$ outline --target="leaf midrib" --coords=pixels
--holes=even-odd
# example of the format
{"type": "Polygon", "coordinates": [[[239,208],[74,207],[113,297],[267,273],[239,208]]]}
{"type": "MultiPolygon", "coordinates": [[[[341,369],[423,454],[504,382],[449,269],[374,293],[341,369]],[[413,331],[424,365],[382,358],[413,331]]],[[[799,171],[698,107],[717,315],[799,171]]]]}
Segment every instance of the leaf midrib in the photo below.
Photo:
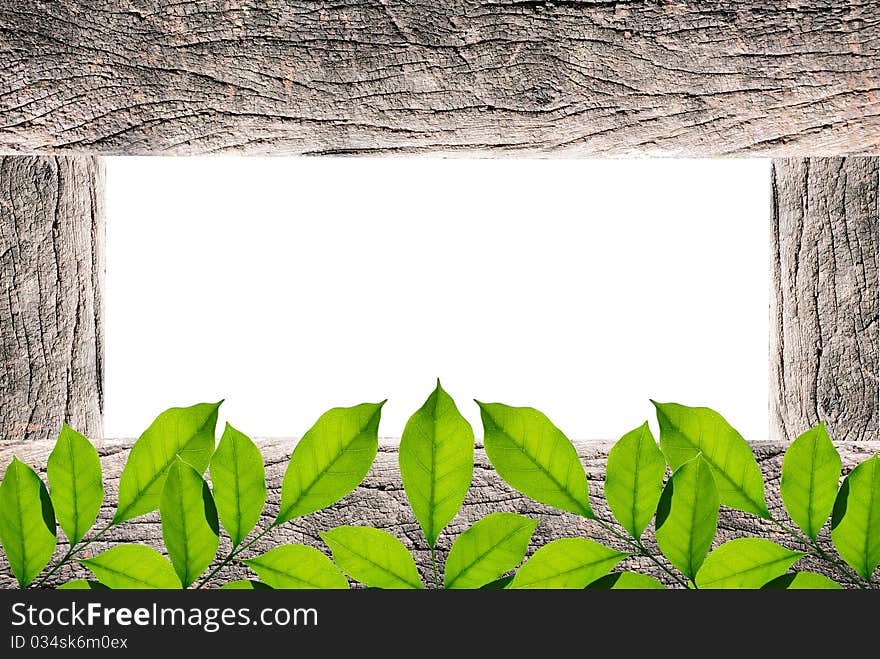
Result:
{"type": "Polygon", "coordinates": [[[375,411],[346,444],[338,450],[332,460],[328,462],[326,466],[317,473],[308,486],[301,488],[298,496],[294,502],[279,512],[278,518],[287,517],[292,509],[293,509],[307,496],[309,492],[332,468],[342,457],[348,449],[367,429],[375,416],[375,411]]]}
{"type": "Polygon", "coordinates": [[[637,438],[638,445],[638,449],[636,453],[636,463],[633,470],[633,497],[631,503],[631,521],[632,527],[631,531],[635,537],[638,526],[637,521],[637,511],[639,496],[639,480],[641,468],[641,460],[646,428],[647,427],[643,426],[637,438]]]}
{"type": "Polygon", "coordinates": [[[17,503],[16,507],[18,515],[18,537],[23,570],[21,578],[18,579],[23,588],[27,580],[28,564],[24,534],[24,512],[22,508],[22,480],[19,473],[22,467],[18,467],[14,473],[16,489],[16,493],[17,503]]]}
{"type": "Polygon", "coordinates": [[[485,552],[478,554],[476,558],[468,564],[462,568],[451,582],[447,584],[447,588],[451,588],[461,577],[471,570],[475,565],[483,560],[486,556],[494,551],[507,540],[525,528],[524,524],[509,532],[495,543],[488,548],[485,552]]]}
{"type": "Polygon", "coordinates": [[[189,539],[189,532],[188,521],[186,513],[186,507],[183,500],[183,468],[179,464],[177,470],[178,480],[177,485],[180,496],[175,497],[183,531],[181,543],[183,548],[183,556],[184,576],[181,580],[185,586],[189,580],[191,564],[190,562],[189,539]]]}
{"type": "Polygon", "coordinates": [[[376,562],[367,556],[353,549],[345,543],[334,537],[333,541],[345,550],[358,557],[362,560],[377,568],[384,573],[409,586],[419,589],[422,587],[422,583],[414,583],[393,571],[389,568],[376,562]]]}
{"type": "MultiPolygon", "coordinates": [[[[617,556],[612,556],[610,557],[600,558],[587,563],[581,563],[574,567],[569,569],[556,572],[550,576],[528,582],[522,585],[529,586],[548,581],[555,578],[566,575],[598,565],[605,562],[613,560],[617,556]]],[[[623,560],[628,554],[622,553],[619,560],[623,560]]]]}
{"type": "MultiPolygon", "coordinates": [[[[726,482],[730,483],[734,490],[755,506],[760,510],[766,509],[766,502],[761,502],[754,499],[746,492],[745,488],[732,480],[725,471],[720,468],[714,458],[706,453],[701,444],[692,441],[679,425],[675,423],[667,416],[671,425],[675,428],[676,432],[682,437],[691,448],[699,452],[716,473],[721,475],[726,482]]],[[[702,437],[703,429],[701,424],[700,429],[700,437],[702,437]]]]}
{"type": "MultiPolygon", "coordinates": [[[[588,517],[590,513],[589,509],[581,502],[569,491],[568,487],[563,485],[551,472],[540,463],[534,455],[526,450],[525,445],[525,439],[521,444],[503,427],[496,423],[495,425],[501,434],[508,439],[515,449],[518,449],[531,463],[537,467],[539,471],[549,478],[559,491],[563,493],[574,506],[579,510],[581,514],[588,517]]],[[[580,465],[580,459],[576,460],[580,465]]]]}
{"type": "MultiPolygon", "coordinates": [[[[73,524],[74,536],[79,536],[79,501],[77,485],[76,466],[72,443],[72,441],[69,437],[66,442],[71,470],[71,483],[72,489],[71,498],[73,505],[73,524]]],[[[76,537],[70,541],[73,543],[80,538],[76,537]]]]}
{"type": "Polygon", "coordinates": [[[144,492],[150,489],[153,485],[161,476],[165,475],[171,465],[180,454],[187,451],[189,446],[205,431],[205,426],[210,416],[210,414],[203,424],[197,431],[193,433],[185,443],[180,445],[160,469],[156,471],[143,488],[138,488],[136,495],[128,505],[123,510],[118,510],[114,519],[119,518],[124,518],[128,513],[143,497],[144,492]]]}
{"type": "Polygon", "coordinates": [[[770,567],[780,563],[784,563],[791,560],[792,564],[806,554],[797,551],[797,556],[788,556],[761,563],[745,569],[727,573],[723,576],[709,581],[705,581],[701,580],[701,587],[710,587],[714,584],[725,581],[770,567]]]}
{"type": "Polygon", "coordinates": [[[816,463],[819,441],[814,435],[811,450],[811,460],[809,474],[809,485],[807,507],[807,523],[809,526],[809,534],[811,538],[815,539],[818,534],[818,529],[814,528],[813,518],[814,502],[814,495],[816,463]]]}
{"type": "Polygon", "coordinates": [[[82,561],[80,562],[87,566],[93,565],[103,570],[124,578],[144,585],[151,589],[161,589],[165,587],[152,582],[147,581],[138,577],[133,576],[128,572],[111,567],[107,565],[91,562],[93,561],[82,561]]]}
{"type": "Polygon", "coordinates": [[[305,584],[311,588],[316,589],[322,589],[327,587],[320,583],[312,581],[302,577],[296,576],[270,565],[263,563],[252,563],[248,561],[247,562],[251,567],[258,565],[261,570],[265,570],[273,574],[305,584]]]}

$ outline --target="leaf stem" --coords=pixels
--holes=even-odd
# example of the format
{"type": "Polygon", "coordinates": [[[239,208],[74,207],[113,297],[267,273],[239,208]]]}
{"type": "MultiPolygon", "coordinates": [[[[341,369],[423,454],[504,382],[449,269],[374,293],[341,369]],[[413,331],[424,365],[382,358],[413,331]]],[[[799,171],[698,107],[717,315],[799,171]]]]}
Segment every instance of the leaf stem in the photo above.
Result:
{"type": "Polygon", "coordinates": [[[862,589],[866,589],[866,585],[862,584],[858,577],[854,578],[844,566],[832,556],[825,552],[818,542],[802,533],[791,528],[782,522],[771,516],[770,521],[774,524],[781,530],[791,536],[798,541],[806,545],[815,551],[816,555],[828,563],[838,571],[849,583],[862,589]]]}
{"type": "Polygon", "coordinates": [[[51,567],[47,573],[37,582],[29,586],[32,588],[39,588],[54,574],[64,565],[90,545],[104,535],[113,525],[113,519],[89,539],[83,539],[79,543],[72,545],[63,557],[51,567]]]}
{"type": "Polygon", "coordinates": [[[207,584],[221,569],[227,565],[239,555],[245,551],[271,531],[278,525],[272,524],[260,532],[248,542],[233,547],[230,551],[213,570],[203,577],[195,587],[197,589],[203,589],[207,584]]]}
{"type": "Polygon", "coordinates": [[[435,589],[441,589],[438,573],[437,565],[436,561],[435,548],[431,545],[431,560],[433,569],[434,581],[435,589]]]}
{"type": "Polygon", "coordinates": [[[648,549],[639,539],[634,539],[619,532],[609,523],[598,517],[593,517],[592,520],[596,522],[602,528],[630,546],[638,551],[637,553],[647,558],[653,562],[677,583],[684,588],[688,588],[688,583],[683,580],[668,568],[652,553],[648,549]]]}

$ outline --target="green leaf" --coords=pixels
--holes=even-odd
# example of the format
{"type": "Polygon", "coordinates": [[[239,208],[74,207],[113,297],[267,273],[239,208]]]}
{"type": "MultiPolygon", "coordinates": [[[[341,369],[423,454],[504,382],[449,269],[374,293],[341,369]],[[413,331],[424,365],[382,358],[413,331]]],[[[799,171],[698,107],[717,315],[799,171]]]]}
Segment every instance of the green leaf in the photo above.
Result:
{"type": "Polygon", "coordinates": [[[829,437],[823,424],[801,434],[787,449],[782,464],[780,488],[782,499],[791,518],[809,537],[815,540],[831,513],[838,490],[838,486],[841,470],[841,459],[829,437]]]}
{"type": "Polygon", "coordinates": [[[113,520],[114,525],[151,512],[158,508],[166,474],[176,457],[180,457],[202,474],[205,470],[214,451],[216,422],[221,401],[215,404],[199,404],[186,408],[172,408],[160,414],[133,446],[120,478],[118,508],[113,520]]]}
{"type": "Polygon", "coordinates": [[[480,408],[484,431],[484,442],[486,453],[497,472],[510,486],[536,501],[589,518],[594,517],[590,506],[587,478],[574,446],[562,432],[540,411],[526,407],[512,407],[497,403],[488,404],[477,402],[480,408]]]}
{"type": "Polygon", "coordinates": [[[854,468],[846,478],[837,496],[832,516],[832,527],[831,534],[834,545],[840,555],[859,575],[869,580],[880,562],[880,457],[874,455],[854,468]]]}
{"type": "Polygon", "coordinates": [[[111,589],[181,589],[181,583],[174,569],[165,557],[150,547],[138,544],[122,544],[114,547],[92,558],[79,560],[81,564],[88,568],[101,583],[111,589]]]}
{"type": "Polygon", "coordinates": [[[771,580],[784,574],[798,560],[807,554],[788,549],[768,540],[760,538],[737,538],[723,544],[710,553],[697,574],[696,585],[702,589],[758,589],[771,580]]]}
{"type": "Polygon", "coordinates": [[[210,463],[210,472],[214,496],[219,518],[231,539],[233,546],[239,546],[258,522],[265,503],[267,494],[264,463],[260,451],[251,439],[227,423],[219,443],[210,463]]]}
{"type": "Polygon", "coordinates": [[[634,538],[639,539],[655,514],[662,491],[666,467],[666,462],[654,439],[647,422],[640,427],[624,435],[614,446],[608,454],[604,487],[605,495],[611,510],[617,520],[634,538]]]}
{"type": "Polygon", "coordinates": [[[326,555],[314,548],[303,545],[286,544],[275,548],[261,555],[242,561],[254,571],[266,585],[274,589],[349,589],[349,582],[326,555]]]}
{"type": "Polygon", "coordinates": [[[261,582],[253,580],[242,579],[230,582],[219,587],[219,589],[238,590],[266,590],[271,589],[271,587],[261,582]]]}
{"type": "Polygon", "coordinates": [[[11,568],[21,588],[26,588],[48,563],[54,552],[56,544],[56,522],[50,497],[41,479],[31,467],[14,457],[0,484],[0,541],[5,551],[11,568]]]}
{"type": "Polygon", "coordinates": [[[581,589],[607,573],[630,554],[612,549],[592,540],[581,538],[563,538],[551,542],[537,550],[518,570],[510,587],[512,589],[581,589]]]}
{"type": "Polygon", "coordinates": [[[694,579],[703,562],[716,534],[719,508],[719,496],[712,470],[700,455],[685,463],[675,471],[664,489],[657,511],[656,524],[656,540],[660,549],[673,565],[690,579],[694,579]]]}
{"type": "Polygon", "coordinates": [[[219,529],[215,504],[208,485],[197,470],[179,458],[169,468],[161,496],[160,511],[163,539],[174,568],[184,587],[190,586],[205,570],[215,558],[219,542],[219,529]]]}
{"type": "Polygon", "coordinates": [[[355,489],[367,474],[378,452],[378,429],[383,402],[376,404],[367,403],[348,408],[335,408],[325,412],[296,445],[282,483],[281,506],[275,525],[312,513],[335,503],[355,489]]]}
{"type": "Polygon", "coordinates": [[[459,511],[472,481],[474,454],[474,433],[469,423],[460,413],[453,400],[442,388],[438,379],[436,388],[424,404],[407,422],[399,445],[399,464],[405,493],[425,535],[428,545],[433,548],[440,533],[459,511]]]}
{"type": "Polygon", "coordinates": [[[609,574],[593,582],[586,587],[589,589],[613,589],[636,590],[667,589],[662,583],[650,576],[638,573],[627,571],[609,574]]]}
{"type": "Polygon", "coordinates": [[[104,494],[100,459],[94,446],[81,434],[70,428],[67,424],[63,424],[61,432],[47,463],[47,476],[50,488],[50,495],[58,522],[66,534],[71,545],[78,543],[90,529],[96,520],[99,513],[104,494]]]}
{"type": "Polygon", "coordinates": [[[394,536],[384,531],[370,527],[348,526],[341,526],[319,534],[331,550],[336,564],[353,579],[369,587],[385,589],[419,589],[423,588],[415,562],[406,547],[394,536]]]}
{"type": "Polygon", "coordinates": [[[803,571],[801,572],[787,573],[772,580],[763,585],[761,589],[817,590],[834,589],[841,590],[842,586],[828,577],[818,573],[803,571]]]}
{"type": "Polygon", "coordinates": [[[530,539],[539,521],[512,513],[498,512],[485,516],[459,535],[448,554],[445,569],[444,584],[447,589],[477,589],[499,578],[505,573],[514,568],[522,561],[527,551],[530,539]]]}
{"type": "Polygon", "coordinates": [[[104,585],[97,581],[82,579],[76,579],[57,586],[55,590],[108,590],[107,586],[104,585]]]}
{"type": "Polygon", "coordinates": [[[735,429],[718,413],[708,408],[698,407],[688,407],[673,403],[663,404],[654,402],[660,428],[660,447],[673,471],[700,453],[712,469],[721,503],[729,507],[769,519],[770,515],[766,505],[762,474],[749,445],[735,429]]]}

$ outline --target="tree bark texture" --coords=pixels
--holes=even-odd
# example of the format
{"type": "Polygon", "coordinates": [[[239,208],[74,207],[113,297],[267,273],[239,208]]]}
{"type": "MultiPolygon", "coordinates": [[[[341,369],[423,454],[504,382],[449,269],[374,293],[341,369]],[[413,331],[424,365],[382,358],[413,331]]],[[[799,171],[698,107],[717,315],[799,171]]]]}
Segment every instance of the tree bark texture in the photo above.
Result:
{"type": "Polygon", "coordinates": [[[45,157],[15,156],[0,158],[0,344],[0,444],[56,437],[64,421],[93,438],[103,435],[103,311],[104,239],[103,164],[94,157],[45,157]]]}
{"type": "Polygon", "coordinates": [[[234,152],[253,154],[332,154],[397,153],[588,156],[824,156],[880,153],[880,4],[873,0],[804,0],[783,3],[760,0],[567,0],[559,3],[528,0],[360,0],[339,4],[294,0],[61,0],[50,2],[4,0],[0,12],[0,150],[26,153],[187,154],[234,152]]]}
{"type": "Polygon", "coordinates": [[[836,440],[878,440],[878,311],[880,307],[880,283],[878,279],[878,188],[878,158],[852,157],[773,160],[772,169],[772,273],[773,289],[771,313],[770,369],[771,385],[771,437],[786,441],[822,421],[836,440]]]}
{"type": "MultiPolygon", "coordinates": [[[[430,554],[420,529],[407,503],[399,474],[396,445],[383,444],[369,474],[357,490],[330,508],[283,525],[255,544],[251,556],[283,543],[306,543],[328,552],[317,533],[343,524],[370,525],[392,532],[413,552],[425,585],[433,585],[430,554]]],[[[461,511],[440,536],[438,543],[438,558],[441,574],[446,555],[454,539],[476,520],[491,512],[509,511],[540,519],[530,546],[530,553],[550,541],[562,537],[589,537],[619,548],[626,548],[594,523],[531,501],[506,485],[492,468],[483,449],[476,450],[473,484],[461,511]]],[[[273,439],[258,441],[267,466],[268,502],[258,529],[268,526],[277,514],[282,478],[295,442],[291,440],[273,439]]],[[[722,508],[716,545],[742,535],[761,536],[800,550],[798,543],[772,525],[751,515],[722,508]]],[[[162,534],[157,512],[114,528],[87,550],[92,556],[119,542],[140,542],[162,550],[162,534]]],[[[114,514],[118,480],[132,441],[107,440],[98,443],[105,479],[106,497],[96,528],[101,528],[114,514]]],[[[592,441],[575,443],[588,475],[592,506],[601,518],[612,519],[602,496],[606,456],[613,442],[592,441]]],[[[769,510],[779,519],[786,519],[779,495],[779,477],[785,445],[760,441],[752,446],[765,477],[769,510]]],[[[9,464],[13,453],[42,472],[55,442],[43,441],[0,447],[0,465],[9,464]]],[[[845,473],[880,449],[880,442],[838,444],[845,473]]],[[[629,558],[620,567],[646,572],[670,585],[670,579],[645,558],[629,558]]],[[[240,564],[225,567],[212,587],[237,578],[256,578],[240,564]]],[[[82,567],[65,567],[51,580],[52,585],[89,574],[82,567]]],[[[0,559],[0,588],[17,587],[6,562],[0,559]]],[[[824,564],[807,558],[798,563],[798,569],[813,569],[835,577],[824,564]]],[[[653,526],[646,531],[645,541],[656,556],[660,554],[652,538],[653,526]]],[[[57,559],[67,548],[60,530],[57,559]]],[[[221,539],[220,557],[229,551],[228,539],[221,539]]],[[[820,541],[829,546],[827,525],[820,541]]]]}

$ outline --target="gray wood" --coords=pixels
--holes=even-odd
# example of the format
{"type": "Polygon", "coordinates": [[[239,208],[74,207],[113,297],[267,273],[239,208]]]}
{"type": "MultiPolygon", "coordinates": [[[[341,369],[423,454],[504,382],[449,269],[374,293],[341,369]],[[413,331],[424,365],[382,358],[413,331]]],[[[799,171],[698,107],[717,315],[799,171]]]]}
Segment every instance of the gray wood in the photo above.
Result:
{"type": "Polygon", "coordinates": [[[0,288],[0,413],[0,444],[56,437],[64,420],[93,438],[102,436],[103,388],[103,313],[104,237],[103,166],[98,159],[90,157],[0,157],[0,288]]]}
{"type": "Polygon", "coordinates": [[[833,438],[839,440],[878,439],[878,368],[880,285],[878,281],[878,158],[847,157],[774,160],[772,166],[772,282],[770,361],[771,393],[771,437],[787,441],[823,420],[833,438]]]}
{"type": "Polygon", "coordinates": [[[332,154],[397,153],[593,156],[717,156],[721,155],[802,156],[877,154],[880,143],[880,4],[872,0],[807,0],[779,3],[756,0],[701,0],[652,2],[583,0],[545,2],[526,0],[389,0],[318,4],[299,0],[203,0],[188,2],[129,0],[32,2],[28,0],[3,0],[0,13],[0,150],[143,154],[168,153],[332,154]]]}
{"type": "MultiPolygon", "coordinates": [[[[399,475],[396,446],[383,442],[373,468],[361,486],[353,493],[331,508],[282,526],[255,545],[253,553],[259,553],[281,543],[306,543],[326,550],[317,533],[341,524],[372,525],[392,532],[414,553],[425,583],[431,584],[430,555],[418,526],[406,502],[399,475]]],[[[615,546],[621,545],[595,524],[536,503],[518,494],[501,481],[492,468],[482,448],[476,450],[473,486],[461,511],[438,540],[438,559],[441,567],[453,539],[473,522],[490,512],[507,511],[533,516],[540,519],[531,547],[531,551],[553,539],[574,536],[587,536],[615,546]]],[[[265,439],[258,442],[267,464],[268,504],[260,528],[268,525],[277,513],[282,477],[295,442],[287,439],[265,439]]],[[[115,508],[117,482],[132,440],[106,440],[98,443],[103,465],[107,495],[97,527],[101,528],[112,516],[115,508]]],[[[746,514],[724,509],[720,520],[718,543],[745,534],[762,536],[792,547],[799,545],[769,523],[746,514]]],[[[118,542],[142,542],[161,549],[162,541],[158,515],[154,513],[115,528],[86,551],[97,553],[118,542]]],[[[576,443],[589,478],[592,505],[601,517],[608,519],[610,515],[603,503],[602,492],[605,458],[613,442],[596,441],[576,443]]],[[[766,479],[769,509],[777,518],[786,519],[778,493],[778,484],[784,445],[760,441],[752,446],[766,479]]],[[[13,453],[42,472],[54,442],[43,441],[0,447],[0,464],[5,468],[13,453]]],[[[846,473],[880,448],[880,441],[838,444],[846,473]]],[[[623,566],[647,572],[668,583],[666,576],[645,559],[631,558],[623,566]]],[[[238,565],[225,569],[214,584],[249,576],[247,570],[238,565]]],[[[57,582],[88,575],[81,567],[59,569],[57,582]]],[[[16,587],[6,563],[0,559],[0,588],[16,587]]],[[[798,567],[824,571],[825,565],[805,559],[798,567]]],[[[56,557],[67,549],[61,536],[56,557]]],[[[230,548],[226,539],[221,541],[221,554],[230,548]]],[[[648,536],[646,543],[657,553],[653,540],[648,536]]],[[[826,533],[821,540],[828,544],[826,533]]]]}

